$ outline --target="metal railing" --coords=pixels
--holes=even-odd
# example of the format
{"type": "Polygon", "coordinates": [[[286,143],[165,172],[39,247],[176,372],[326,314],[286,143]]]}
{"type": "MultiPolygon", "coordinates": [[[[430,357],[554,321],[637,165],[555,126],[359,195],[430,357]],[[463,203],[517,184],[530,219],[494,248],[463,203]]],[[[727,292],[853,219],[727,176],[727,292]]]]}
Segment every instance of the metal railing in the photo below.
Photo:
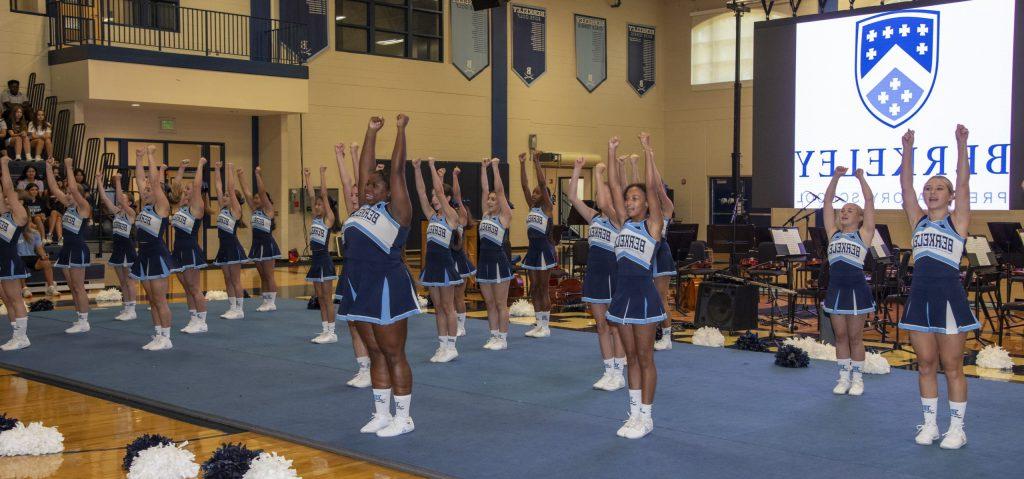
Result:
{"type": "Polygon", "coordinates": [[[49,46],[54,49],[87,44],[130,48],[298,65],[303,64],[307,56],[302,50],[307,43],[307,28],[302,24],[238,14],[182,7],[176,2],[157,0],[51,0],[46,4],[49,18],[49,46]]]}

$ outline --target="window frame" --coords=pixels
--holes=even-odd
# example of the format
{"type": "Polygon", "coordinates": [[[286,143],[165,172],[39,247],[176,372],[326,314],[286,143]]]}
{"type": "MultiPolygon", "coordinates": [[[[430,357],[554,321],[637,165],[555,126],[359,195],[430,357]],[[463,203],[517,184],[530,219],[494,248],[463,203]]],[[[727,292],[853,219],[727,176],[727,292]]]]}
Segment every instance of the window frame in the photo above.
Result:
{"type": "Polygon", "coordinates": [[[343,53],[371,55],[389,58],[403,59],[445,64],[444,32],[444,5],[446,0],[438,0],[439,10],[414,7],[412,0],[405,0],[405,5],[398,5],[382,0],[335,0],[335,18],[339,15],[338,3],[346,1],[360,3],[366,5],[366,25],[360,25],[341,23],[335,19],[335,39],[334,51],[343,53]],[[374,27],[377,5],[404,10],[406,31],[374,27]],[[403,37],[403,55],[399,56],[377,52],[374,39],[377,32],[385,33],[403,37]],[[434,35],[414,33],[412,29],[412,18],[414,12],[433,14],[438,16],[438,35],[434,35]],[[341,29],[347,28],[365,31],[366,40],[365,51],[347,50],[342,47],[339,37],[341,29]],[[438,41],[438,56],[436,60],[431,58],[418,58],[412,55],[413,42],[416,37],[438,41]]]}
{"type": "MultiPolygon", "coordinates": [[[[728,14],[730,18],[730,23],[734,21],[733,12],[725,7],[707,10],[695,11],[690,13],[691,23],[689,46],[690,57],[689,62],[689,85],[692,91],[719,90],[733,88],[735,81],[734,77],[724,81],[715,81],[704,83],[693,83],[693,69],[694,45],[692,41],[693,26],[692,19],[700,17],[706,17],[706,21],[728,14]]],[[[770,20],[792,17],[792,11],[786,6],[777,5],[771,11],[770,20]]],[[[765,20],[765,11],[758,5],[751,5],[751,11],[745,14],[744,17],[752,17],[755,22],[765,20]]],[[[742,87],[749,87],[753,85],[753,77],[740,79],[742,87]]],[[[734,55],[730,55],[730,61],[735,69],[734,55]]]]}
{"type": "Polygon", "coordinates": [[[20,0],[10,0],[10,10],[12,13],[16,13],[33,15],[47,17],[49,16],[46,11],[48,6],[47,5],[48,1],[44,3],[44,12],[39,12],[28,10],[19,9],[20,0]]]}

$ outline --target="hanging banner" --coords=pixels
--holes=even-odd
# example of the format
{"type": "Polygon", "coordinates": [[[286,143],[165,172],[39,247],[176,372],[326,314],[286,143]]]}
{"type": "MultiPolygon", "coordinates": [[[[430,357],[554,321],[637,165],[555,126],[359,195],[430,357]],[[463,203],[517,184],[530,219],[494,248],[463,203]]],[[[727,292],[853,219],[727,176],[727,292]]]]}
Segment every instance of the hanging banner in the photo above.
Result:
{"type": "Polygon", "coordinates": [[[542,8],[523,5],[512,4],[511,8],[512,12],[512,64],[513,70],[528,87],[546,72],[546,10],[542,8]]]}
{"type": "Polygon", "coordinates": [[[628,54],[627,81],[638,95],[642,96],[655,85],[656,67],[655,44],[655,27],[643,25],[627,24],[628,40],[627,50],[628,54]]]}
{"type": "Polygon", "coordinates": [[[489,18],[488,10],[474,11],[471,0],[450,0],[451,53],[452,63],[469,81],[489,66],[489,18]]]}
{"type": "MultiPolygon", "coordinates": [[[[283,25],[279,30],[267,32],[272,44],[277,43],[283,44],[305,60],[325,50],[328,44],[328,9],[327,0],[305,0],[301,1],[279,1],[279,17],[282,22],[289,22],[297,26],[289,26],[283,25]],[[305,25],[305,34],[297,25],[305,25]]],[[[277,44],[270,47],[277,48],[277,44]]]]}
{"type": "Polygon", "coordinates": [[[578,81],[590,92],[592,92],[607,79],[607,21],[603,18],[574,14],[575,34],[576,74],[578,81]]]}

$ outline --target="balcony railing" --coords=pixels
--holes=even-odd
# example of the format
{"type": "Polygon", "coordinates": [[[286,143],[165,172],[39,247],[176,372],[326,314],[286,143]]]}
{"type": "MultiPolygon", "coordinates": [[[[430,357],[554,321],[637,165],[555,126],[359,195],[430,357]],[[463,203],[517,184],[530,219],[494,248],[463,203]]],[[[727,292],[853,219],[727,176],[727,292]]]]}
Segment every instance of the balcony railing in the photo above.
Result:
{"type": "Polygon", "coordinates": [[[179,6],[177,2],[154,0],[52,0],[47,3],[47,13],[50,18],[49,45],[54,49],[83,45],[99,45],[217,57],[241,59],[295,65],[303,64],[306,58],[303,50],[307,40],[306,25],[290,22],[179,6]]]}

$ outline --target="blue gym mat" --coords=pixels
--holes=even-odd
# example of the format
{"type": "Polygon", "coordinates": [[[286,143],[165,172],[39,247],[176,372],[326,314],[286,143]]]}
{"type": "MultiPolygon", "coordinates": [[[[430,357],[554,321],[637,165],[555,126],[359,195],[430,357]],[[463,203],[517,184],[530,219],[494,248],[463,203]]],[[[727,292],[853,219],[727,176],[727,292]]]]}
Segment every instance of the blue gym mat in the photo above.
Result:
{"type": "MultiPolygon", "coordinates": [[[[413,472],[433,476],[514,478],[529,477],[925,477],[1007,477],[1019,469],[1022,385],[969,379],[971,399],[967,414],[969,445],[959,452],[914,444],[915,427],[921,420],[915,372],[897,370],[886,376],[866,376],[866,394],[859,398],[833,396],[835,363],[815,361],[805,370],[773,366],[773,355],[676,343],[673,350],[656,353],[659,381],[654,410],[655,432],[642,440],[625,440],[614,435],[627,413],[626,390],[611,393],[590,389],[602,372],[595,334],[554,329],[548,339],[524,338],[524,327],[512,325],[509,350],[496,352],[480,349],[488,335],[485,321],[468,321],[468,336],[459,340],[460,357],[449,365],[428,362],[436,346],[436,328],[429,314],[412,319],[407,349],[415,379],[411,411],[417,430],[408,435],[386,440],[357,432],[372,412],[370,392],[344,386],[356,369],[346,330],[339,326],[339,344],[317,346],[308,341],[320,331],[318,312],[306,310],[304,302],[279,299],[276,313],[255,313],[256,301],[248,301],[245,320],[220,320],[226,302],[210,302],[209,333],[193,336],[178,333],[186,316],[183,304],[174,304],[174,350],[162,352],[141,351],[153,329],[143,306],[138,321],[113,322],[116,308],[95,309],[91,315],[92,332],[71,337],[62,332],[73,319],[73,311],[32,313],[30,323],[31,348],[0,354],[0,365],[191,416],[272,435],[413,472]]],[[[944,399],[940,403],[940,429],[949,423],[944,399]]]]}

